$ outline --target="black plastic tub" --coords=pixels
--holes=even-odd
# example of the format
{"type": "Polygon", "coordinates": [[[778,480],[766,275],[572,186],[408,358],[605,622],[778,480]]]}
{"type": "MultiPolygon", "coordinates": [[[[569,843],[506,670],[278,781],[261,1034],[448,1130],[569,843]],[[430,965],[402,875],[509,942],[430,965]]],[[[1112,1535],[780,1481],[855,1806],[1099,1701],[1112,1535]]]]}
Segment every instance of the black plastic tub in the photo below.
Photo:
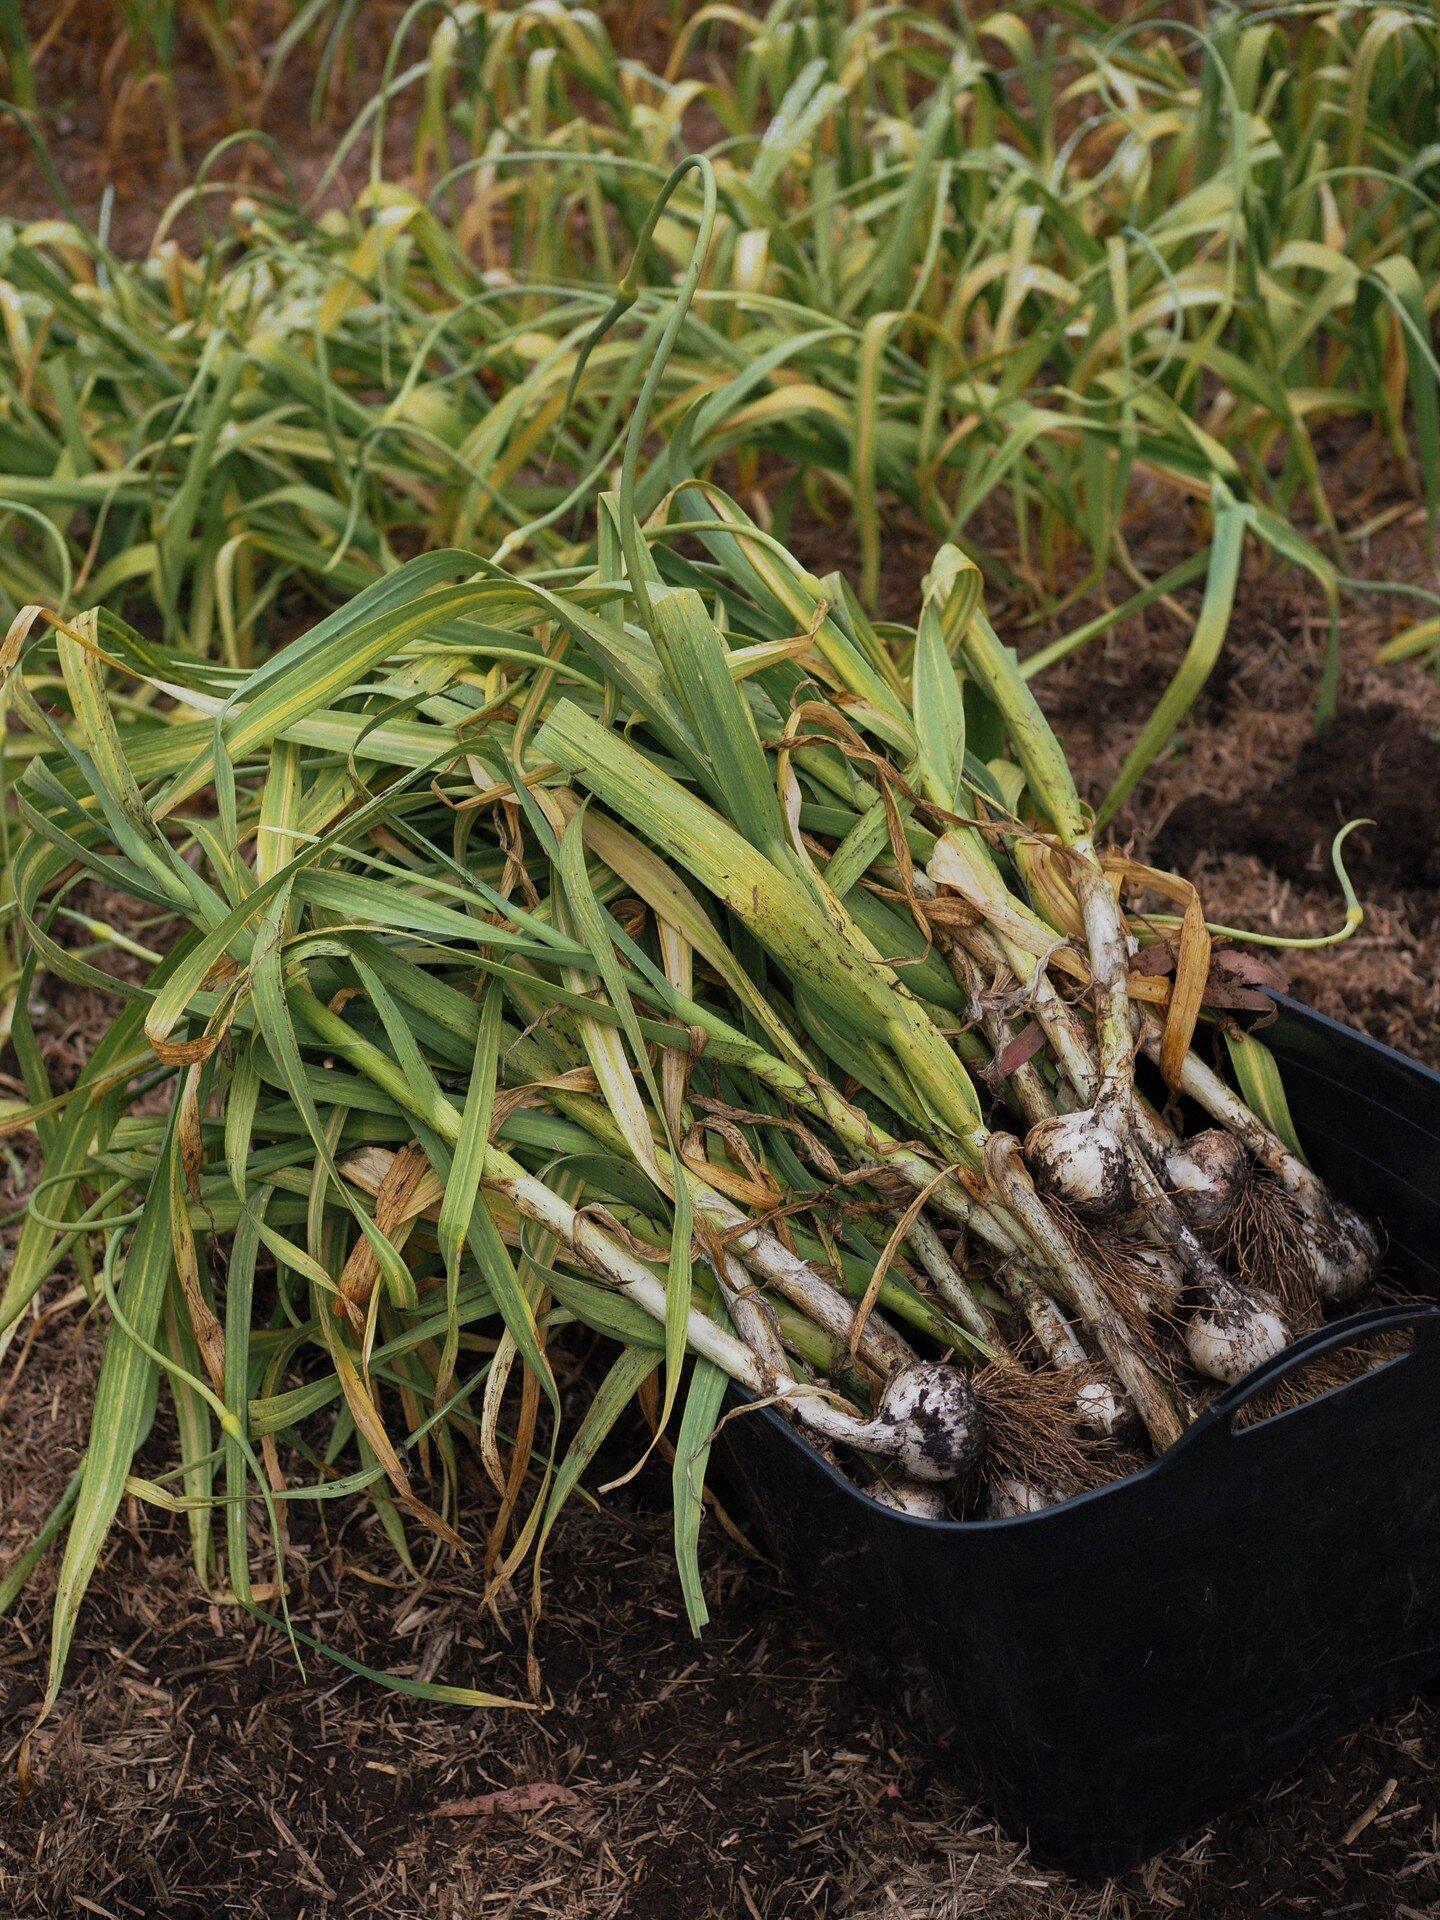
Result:
{"type": "MultiPolygon", "coordinates": [[[[1130,1869],[1286,1771],[1312,1748],[1402,1701],[1440,1672],[1440,1305],[1374,1308],[1322,1329],[1224,1394],[1165,1456],[1140,1473],[1030,1517],[962,1523],[917,1520],[880,1506],[829,1466],[768,1409],[727,1421],[719,1442],[724,1467],[765,1541],[821,1628],[876,1693],[951,1751],[995,1816],[1042,1861],[1094,1878],[1130,1869]],[[1387,1363],[1288,1412],[1237,1427],[1235,1413],[1260,1386],[1362,1333],[1409,1327],[1414,1341],[1387,1363]]],[[[1388,1271],[1416,1292],[1440,1297],[1440,1076],[1301,1006],[1284,1000],[1264,1038],[1278,1056],[1304,1147],[1332,1189],[1384,1225],[1388,1271]]]]}

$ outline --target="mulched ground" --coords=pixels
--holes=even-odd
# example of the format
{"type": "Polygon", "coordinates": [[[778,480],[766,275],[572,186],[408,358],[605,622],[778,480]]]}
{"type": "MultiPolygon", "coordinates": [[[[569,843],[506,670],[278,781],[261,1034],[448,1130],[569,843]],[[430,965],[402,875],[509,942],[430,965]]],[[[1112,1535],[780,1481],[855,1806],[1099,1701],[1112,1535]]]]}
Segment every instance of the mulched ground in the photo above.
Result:
{"type": "MultiPolygon", "coordinates": [[[[937,1753],[868,1702],[809,1632],[803,1614],[768,1570],[709,1529],[705,1559],[714,1624],[698,1645],[688,1635],[669,1568],[664,1488],[644,1483],[601,1515],[574,1508],[550,1550],[547,1609],[534,1644],[544,1677],[543,1713],[457,1713],[387,1696],[316,1661],[303,1679],[277,1634],[251,1631],[198,1592],[181,1532],[129,1514],[86,1605],[61,1706],[34,1739],[37,1786],[26,1801],[15,1787],[15,1757],[43,1685],[43,1596],[27,1602],[0,1664],[0,1908],[7,1920],[85,1912],[192,1920],[503,1915],[678,1920],[797,1916],[1114,1920],[1147,1914],[1430,1914],[1440,1902],[1440,1712],[1428,1701],[1342,1744],[1143,1873],[1094,1889],[1038,1869],[969,1802],[937,1753]]],[[[328,1541],[313,1540],[298,1614],[335,1644],[375,1665],[524,1693],[525,1639],[518,1607],[482,1618],[463,1568],[441,1565],[418,1583],[401,1579],[380,1538],[342,1522],[328,1541]]],[[[5,1546],[17,1545],[73,1464],[95,1341],[58,1325],[22,1376],[7,1414],[5,1546]]]]}
{"type": "MultiPolygon", "coordinates": [[[[195,1582],[181,1525],[133,1510],[95,1580],[59,1708],[34,1739],[36,1790],[19,1797],[15,1758],[43,1686],[46,1586],[40,1579],[0,1649],[0,1913],[210,1916],[625,1916],[630,1920],[837,1915],[849,1920],[1118,1919],[1149,1914],[1414,1916],[1440,1912],[1440,1699],[1426,1699],[1332,1749],[1141,1874],[1095,1889],[1038,1868],[986,1819],[922,1737],[872,1706],[818,1642],[772,1571],[707,1525],[704,1556],[714,1621],[699,1644],[689,1636],[670,1564],[664,1484],[643,1478],[597,1512],[572,1508],[547,1555],[547,1607],[535,1639],[545,1711],[464,1715],[386,1696],[316,1660],[303,1680],[280,1637],[209,1604],[195,1582]]],[[[1335,825],[1359,810],[1378,820],[1351,863],[1370,913],[1356,941],[1289,962],[1302,995],[1440,1066],[1439,891],[1428,855],[1440,841],[1440,692],[1420,675],[1367,664],[1390,627],[1362,602],[1347,620],[1341,718],[1318,740],[1309,721],[1323,628],[1307,590],[1273,568],[1248,576],[1231,646],[1200,715],[1118,824],[1136,850],[1176,859],[1202,880],[1213,916],[1305,933],[1337,925],[1340,900],[1324,854],[1335,825]]],[[[328,1533],[306,1536],[301,1620],[370,1665],[528,1694],[521,1599],[489,1618],[463,1565],[441,1561],[417,1585],[401,1575],[378,1530],[331,1513],[328,1533]]],[[[8,1560],[60,1492],[78,1454],[96,1341],[69,1309],[41,1328],[5,1403],[0,1548],[8,1560]]],[[[1047,695],[1089,791],[1100,792],[1184,643],[1181,622],[1161,612],[1048,675],[1047,695]]],[[[45,1036],[62,1070],[84,1051],[102,1012],[68,991],[56,995],[45,1036]]],[[[1399,528],[1372,568],[1423,565],[1415,528],[1399,528]]],[[[921,567],[901,565],[887,590],[901,612],[921,567]]]]}
{"type": "MultiPolygon", "coordinates": [[[[1238,1920],[1269,1913],[1411,1920],[1440,1912],[1440,1695],[1345,1740],[1143,1872],[1097,1889],[1041,1869],[993,1826],[919,1734],[874,1708],[829,1655],[770,1568],[707,1524],[702,1548],[713,1621],[701,1642],[690,1638],[670,1562],[664,1482],[643,1475],[597,1512],[572,1505],[547,1552],[546,1609],[535,1637],[543,1712],[463,1714],[387,1695],[313,1657],[303,1678],[281,1637],[209,1602],[193,1577],[183,1524],[134,1507],[125,1513],[81,1617],[64,1696],[33,1742],[35,1789],[21,1797],[15,1763],[44,1684],[49,1565],[0,1634],[0,1920],[71,1915],[439,1920],[844,1916],[844,1920],[1129,1920],[1172,1913],[1238,1920]]],[[[1369,909],[1363,933],[1345,947],[1288,960],[1300,995],[1440,1067],[1440,690],[1417,673],[1369,664],[1395,621],[1390,602],[1349,602],[1340,720],[1318,740],[1309,721],[1325,628],[1317,597],[1292,575],[1256,564],[1247,574],[1230,646],[1195,719],[1116,824],[1135,851],[1178,863],[1202,882],[1211,916],[1296,933],[1337,925],[1341,906],[1325,853],[1336,826],[1358,812],[1378,823],[1351,840],[1352,871],[1369,909]]],[[[483,1614],[474,1575],[448,1559],[406,1578],[377,1530],[339,1509],[298,1540],[307,1569],[294,1597],[302,1622],[370,1665],[528,1696],[523,1597],[483,1614]]],[[[77,1461],[98,1343],[73,1307],[58,1307],[0,1375],[0,1566],[34,1533],[77,1461]]],[[[1161,607],[1047,675],[1044,692],[1089,792],[1101,792],[1184,647],[1184,624],[1161,607]]],[[[107,165],[97,94],[81,60],[72,81],[66,177],[88,205],[107,165]]],[[[1349,558],[1358,574],[1427,577],[1418,519],[1405,515],[1349,558]]],[[[887,611],[912,611],[929,544],[898,522],[885,540],[887,611]]],[[[67,992],[54,995],[44,1039],[62,1071],[97,1031],[103,1011],[67,992]]],[[[146,234],[163,182],[122,144],[110,158],[135,190],[117,208],[118,236],[146,234]]],[[[1191,535],[1177,514],[1133,535],[1136,558],[1153,574],[1191,535]]],[[[3,210],[39,211],[35,183],[12,175],[3,210]]],[[[813,528],[826,568],[845,563],[845,535],[813,528]]],[[[35,1170],[21,1144],[6,1175],[11,1205],[35,1170]]],[[[189,90],[198,141],[223,109],[189,90]]],[[[1092,598],[1066,613],[1069,626],[1099,607],[1092,598]]]]}

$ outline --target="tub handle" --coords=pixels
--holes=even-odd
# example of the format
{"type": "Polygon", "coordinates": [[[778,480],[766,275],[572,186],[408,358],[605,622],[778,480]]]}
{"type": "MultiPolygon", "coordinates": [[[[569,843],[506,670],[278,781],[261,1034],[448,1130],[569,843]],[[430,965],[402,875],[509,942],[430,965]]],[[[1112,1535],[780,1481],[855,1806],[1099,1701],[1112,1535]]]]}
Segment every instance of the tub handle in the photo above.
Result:
{"type": "Polygon", "coordinates": [[[1205,1410],[1171,1451],[1172,1455],[1218,1428],[1230,1432],[1233,1416],[1260,1391],[1319,1357],[1371,1335],[1417,1327],[1416,1351],[1422,1346],[1433,1347],[1440,1359],[1440,1302],[1414,1301],[1368,1308],[1308,1333],[1260,1365],[1243,1379],[1227,1389],[1205,1410]]]}

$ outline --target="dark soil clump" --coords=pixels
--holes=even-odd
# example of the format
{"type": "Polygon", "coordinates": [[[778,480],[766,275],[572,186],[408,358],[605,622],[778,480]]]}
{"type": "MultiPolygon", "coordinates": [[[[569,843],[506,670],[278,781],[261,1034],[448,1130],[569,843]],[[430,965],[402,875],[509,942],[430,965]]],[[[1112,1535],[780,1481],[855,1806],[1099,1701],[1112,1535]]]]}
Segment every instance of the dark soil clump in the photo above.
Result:
{"type": "Polygon", "coordinates": [[[1329,870],[1329,848],[1335,832],[1350,819],[1369,818],[1376,824],[1356,831],[1347,858],[1363,876],[1367,893],[1391,896],[1440,889],[1440,742],[1415,713],[1390,703],[1345,707],[1329,727],[1304,739],[1288,774],[1277,787],[1220,800],[1199,795],[1180,801],[1161,829],[1156,850],[1162,864],[1188,872],[1206,852],[1249,854],[1297,886],[1322,885],[1329,870]]]}

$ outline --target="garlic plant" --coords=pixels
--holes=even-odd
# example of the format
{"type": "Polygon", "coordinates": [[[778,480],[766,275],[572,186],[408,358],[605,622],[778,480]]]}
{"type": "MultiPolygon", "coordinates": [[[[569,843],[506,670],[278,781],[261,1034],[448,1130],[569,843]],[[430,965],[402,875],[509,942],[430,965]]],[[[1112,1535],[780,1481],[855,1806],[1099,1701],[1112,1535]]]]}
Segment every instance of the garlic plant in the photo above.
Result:
{"type": "Polygon", "coordinates": [[[284,1590],[284,1512],[343,1483],[374,1502],[403,1560],[417,1532],[466,1537],[458,1451],[472,1445],[497,1491],[484,1563],[497,1580],[540,1551],[559,1506],[630,1399],[676,1435],[677,1536],[692,1617],[704,1618],[694,1548],[704,1460],[726,1386],[777,1408],[878,1498],[912,1515],[1022,1515],[1172,1445],[1216,1381],[1233,1380],[1374,1273],[1376,1241],[1196,1050],[1196,919],[1187,915],[1173,986],[1128,965],[1157,924],[1135,910],[1159,878],[1096,845],[1056,739],[980,609],[975,568],[942,549],[914,635],[884,638],[850,597],[816,580],[719,490],[680,475],[642,526],[628,464],[620,495],[603,499],[592,571],[524,579],[451,551],[409,561],[255,671],[220,669],[149,642],[103,611],[64,624],[28,609],[5,642],[10,695],[47,748],[26,772],[15,883],[28,967],[14,1032],[47,1165],[0,1303],[8,1341],[63,1258],[74,1257],[110,1323],[89,1453],[70,1500],[51,1677],[58,1687],[76,1608],[124,1491],[187,1511],[200,1579],[255,1604],[246,1505],[265,1503],[284,1590]],[[30,989],[42,972],[122,993],[122,1010],[71,1092],[51,1091],[27,1024],[30,989]],[[1262,1191],[1292,1286],[1284,1304],[1224,1260],[1230,1212],[1262,1191]],[[570,1426],[557,1361],[584,1331],[615,1351],[580,1427],[570,1426]],[[174,1398],[181,1452],[174,1475],[148,1480],[133,1463],[159,1385],[174,1398]],[[68,711],[45,706],[23,673],[29,639],[48,626],[68,711]],[[166,950],[145,981],[120,983],[98,963],[107,925],[129,951],[166,950]],[[967,704],[1005,732],[1009,753],[982,763],[965,745],[967,704]],[[95,947],[62,938],[82,888],[95,947]],[[1206,1122],[1182,1137],[1168,1091],[1206,1122]],[[1017,1066],[1016,1020],[1039,1031],[1017,1066]]]}
{"type": "MultiPolygon", "coordinates": [[[[627,427],[618,491],[600,496],[591,562],[518,573],[454,548],[398,564],[259,667],[218,664],[144,638],[111,613],[18,613],[0,653],[9,698],[39,744],[22,777],[13,902],[25,940],[14,1044],[46,1162],[0,1301],[3,1348],[63,1259],[73,1258],[110,1321],[86,1461],[50,1531],[66,1530],[52,1645],[52,1702],[84,1591],[124,1492],[187,1512],[200,1581],[257,1606],[246,1508],[264,1506],[283,1606],[289,1507],[363,1491],[407,1564],[416,1530],[464,1543],[459,1448],[472,1446],[496,1491],[483,1568],[495,1584],[540,1555],[556,1514],[631,1399],[673,1436],[677,1555],[692,1620],[705,1619],[695,1552],[705,1460],[727,1386],[777,1409],[884,1501],[914,1515],[1023,1515],[1175,1443],[1207,1393],[1280,1349],[1303,1319],[1364,1290],[1378,1243],[1193,1048],[1211,939],[1192,889],[1102,850],[1044,713],[981,611],[979,570],[954,546],[940,548],[914,634],[882,633],[838,574],[820,582],[689,462],[682,434],[641,481],[647,424],[701,276],[700,246],[674,294],[627,427]],[[42,970],[124,1000],[74,1088],[50,1088],[27,1011],[42,970]],[[1186,903],[1172,986],[1129,965],[1158,922],[1135,911],[1150,891],[1186,903]],[[181,1456],[172,1477],[133,1471],[162,1383],[173,1397],[181,1456]],[[565,1416],[578,1329],[617,1349],[577,1428],[565,1416]],[[164,955],[139,984],[95,964],[105,943],[164,955]],[[1177,1090],[1239,1145],[1177,1133],[1177,1090]],[[968,709],[1009,749],[983,761],[966,746],[968,709]],[[65,944],[79,888],[94,947],[65,944]],[[1242,1203],[1263,1234],[1228,1232],[1242,1203]]],[[[717,206],[713,171],[683,162],[651,207],[640,244],[693,171],[708,232],[717,206]]],[[[577,380],[614,312],[580,343],[577,380]]]]}

